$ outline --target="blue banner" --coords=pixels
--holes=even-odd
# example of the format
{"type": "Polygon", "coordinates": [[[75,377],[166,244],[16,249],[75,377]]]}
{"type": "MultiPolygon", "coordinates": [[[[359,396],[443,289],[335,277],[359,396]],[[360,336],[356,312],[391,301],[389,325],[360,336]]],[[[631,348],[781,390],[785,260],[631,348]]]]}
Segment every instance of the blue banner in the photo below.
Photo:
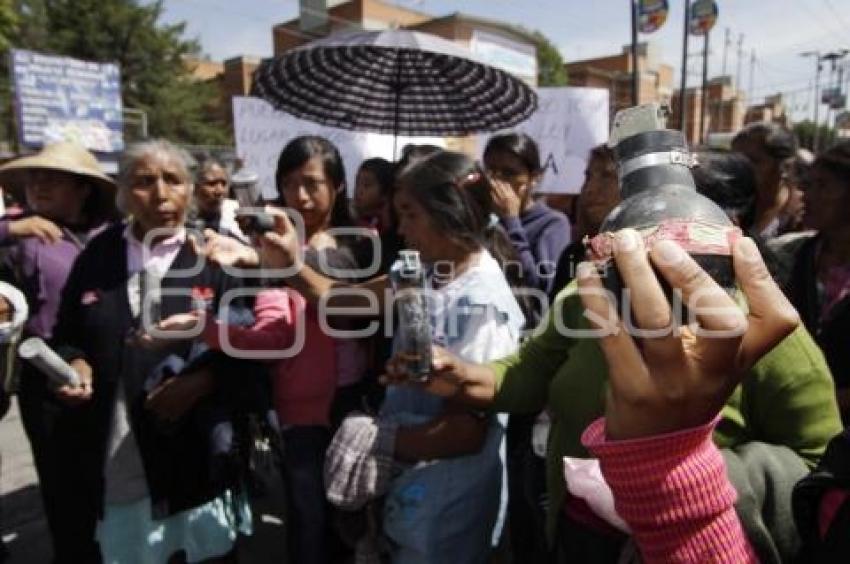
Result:
{"type": "Polygon", "coordinates": [[[76,141],[92,151],[107,153],[119,152],[124,148],[120,72],[117,64],[82,61],[67,57],[51,56],[24,50],[13,50],[11,54],[12,63],[11,67],[19,140],[22,145],[33,148],[64,140],[76,141]]]}

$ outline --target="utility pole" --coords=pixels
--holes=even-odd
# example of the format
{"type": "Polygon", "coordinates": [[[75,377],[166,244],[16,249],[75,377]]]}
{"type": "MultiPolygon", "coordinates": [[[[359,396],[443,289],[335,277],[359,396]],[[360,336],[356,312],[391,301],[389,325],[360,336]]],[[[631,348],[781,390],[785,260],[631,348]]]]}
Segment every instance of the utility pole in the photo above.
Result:
{"type": "Polygon", "coordinates": [[[814,125],[813,144],[813,148],[812,150],[815,155],[818,153],[819,145],[819,122],[818,115],[820,103],[819,81],[822,68],[821,60],[819,52],[816,55],[816,66],[815,87],[814,114],[813,121],[814,125]]]}
{"type": "Polygon", "coordinates": [[[683,45],[683,51],[681,73],[679,118],[680,122],[680,128],[687,139],[685,116],[686,97],[688,53],[688,44],[690,28],[690,16],[691,0],[685,0],[684,34],[683,45]]]}
{"type": "Polygon", "coordinates": [[[804,57],[811,57],[815,58],[816,68],[814,87],[814,100],[813,119],[814,129],[812,147],[812,152],[817,154],[818,150],[819,134],[818,114],[820,102],[819,95],[819,85],[820,75],[822,68],[822,59],[819,51],[808,51],[800,54],[804,57]]]}
{"type": "Polygon", "coordinates": [[[748,101],[752,101],[754,89],[755,70],[756,62],[756,52],[753,48],[751,52],[750,65],[749,88],[747,97],[748,101]]]}
{"type": "Polygon", "coordinates": [[[701,102],[700,113],[700,118],[699,139],[701,143],[705,144],[705,131],[706,109],[708,94],[708,70],[709,48],[709,39],[710,33],[708,30],[704,36],[704,47],[703,58],[702,81],[701,102]]]}
{"type": "MultiPolygon", "coordinates": [[[[842,63],[838,68],[838,78],[836,83],[839,97],[845,97],[845,92],[843,88],[844,76],[844,66],[842,63]]],[[[834,108],[835,110],[834,117],[833,121],[836,122],[839,114],[838,110],[843,108],[834,108]]],[[[833,129],[837,125],[833,122],[833,129]]],[[[846,97],[845,99],[845,105],[846,103],[846,97]]]]}
{"type": "MultiPolygon", "coordinates": [[[[850,53],[847,49],[842,49],[827,53],[819,57],[819,61],[830,61],[830,71],[829,84],[831,93],[836,95],[836,89],[840,96],[840,82],[841,78],[839,73],[839,82],[835,81],[837,71],[839,66],[839,62],[850,53]]],[[[830,113],[832,110],[833,99],[831,98],[827,103],[825,126],[829,129],[830,117],[830,113]]],[[[818,137],[819,125],[816,120],[815,124],[816,140],[818,137]]],[[[818,104],[821,101],[817,100],[818,104]]]]}
{"type": "Polygon", "coordinates": [[[725,76],[727,68],[727,53],[729,48],[731,44],[731,32],[730,28],[726,27],[725,30],[725,35],[723,52],[722,65],[722,69],[721,76],[725,76]]]}
{"type": "Polygon", "coordinates": [[[631,99],[633,107],[639,105],[639,80],[638,57],[638,27],[639,9],[638,0],[629,0],[631,9],[631,21],[632,25],[631,34],[632,42],[631,46],[632,68],[632,95],[631,99]]]}
{"type": "Polygon", "coordinates": [[[743,51],[742,45],[743,47],[744,34],[742,33],[738,35],[737,50],[737,68],[735,80],[735,85],[736,91],[741,91],[741,70],[743,51]]]}
{"type": "MultiPolygon", "coordinates": [[[[850,72],[848,72],[847,75],[847,82],[844,86],[844,93],[850,96],[850,72]]],[[[847,66],[846,62],[845,64],[845,68],[847,66]]]]}

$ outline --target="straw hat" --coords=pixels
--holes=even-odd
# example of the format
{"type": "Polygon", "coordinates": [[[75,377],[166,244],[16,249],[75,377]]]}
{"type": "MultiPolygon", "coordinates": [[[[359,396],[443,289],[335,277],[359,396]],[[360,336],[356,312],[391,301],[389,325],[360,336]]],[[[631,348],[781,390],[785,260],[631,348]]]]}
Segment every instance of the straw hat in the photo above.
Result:
{"type": "Polygon", "coordinates": [[[0,166],[0,184],[12,191],[16,197],[21,197],[20,191],[24,185],[20,174],[28,170],[37,169],[60,171],[74,174],[86,178],[100,193],[98,199],[105,210],[114,207],[116,188],[115,182],[101,170],[99,163],[93,154],[77,143],[69,142],[60,142],[45,146],[41,151],[33,155],[18,158],[0,166]]]}

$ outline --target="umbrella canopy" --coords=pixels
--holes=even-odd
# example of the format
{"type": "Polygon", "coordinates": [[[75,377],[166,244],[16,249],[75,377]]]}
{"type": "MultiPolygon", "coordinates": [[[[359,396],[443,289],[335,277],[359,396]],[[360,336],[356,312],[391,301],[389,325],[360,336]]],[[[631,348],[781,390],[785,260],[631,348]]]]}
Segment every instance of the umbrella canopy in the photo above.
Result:
{"type": "Polygon", "coordinates": [[[339,128],[407,136],[456,136],[508,128],[524,120],[537,108],[537,97],[533,89],[511,74],[474,60],[470,52],[457,44],[429,34],[402,30],[386,30],[375,32],[356,32],[322,39],[263,62],[254,74],[252,94],[266,100],[279,109],[300,118],[339,128]]]}

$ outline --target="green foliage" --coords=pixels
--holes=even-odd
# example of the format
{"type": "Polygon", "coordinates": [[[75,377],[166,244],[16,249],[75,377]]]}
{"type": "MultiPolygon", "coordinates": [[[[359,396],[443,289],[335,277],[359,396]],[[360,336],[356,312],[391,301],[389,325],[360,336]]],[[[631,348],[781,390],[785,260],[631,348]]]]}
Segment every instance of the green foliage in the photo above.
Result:
{"type": "Polygon", "coordinates": [[[19,23],[19,18],[17,14],[17,9],[12,0],[0,0],[0,52],[6,51],[10,47],[13,37],[17,36],[17,31],[19,23]]]}
{"type": "Polygon", "coordinates": [[[538,86],[542,87],[549,86],[566,86],[568,82],[567,74],[561,54],[545,35],[538,31],[535,31],[531,33],[535,40],[536,45],[538,68],[538,86]]]}
{"type": "MultiPolygon", "coordinates": [[[[18,47],[100,62],[115,62],[120,66],[123,98],[125,107],[143,110],[147,113],[150,135],[166,137],[176,142],[195,144],[230,144],[231,137],[226,125],[214,112],[217,94],[214,85],[193,80],[184,63],[184,57],[200,54],[198,41],[184,38],[185,23],[168,25],[160,22],[163,10],[162,0],[145,4],[137,0],[13,0],[18,4],[21,21],[15,43],[18,47]]],[[[7,69],[2,79],[7,81],[7,69]]]]}
{"type": "MultiPolygon", "coordinates": [[[[815,125],[811,120],[806,120],[796,123],[793,127],[793,131],[797,137],[801,147],[811,150],[813,150],[814,143],[815,125]]],[[[818,148],[821,151],[833,145],[836,139],[836,130],[820,123],[818,126],[818,148]]]]}

